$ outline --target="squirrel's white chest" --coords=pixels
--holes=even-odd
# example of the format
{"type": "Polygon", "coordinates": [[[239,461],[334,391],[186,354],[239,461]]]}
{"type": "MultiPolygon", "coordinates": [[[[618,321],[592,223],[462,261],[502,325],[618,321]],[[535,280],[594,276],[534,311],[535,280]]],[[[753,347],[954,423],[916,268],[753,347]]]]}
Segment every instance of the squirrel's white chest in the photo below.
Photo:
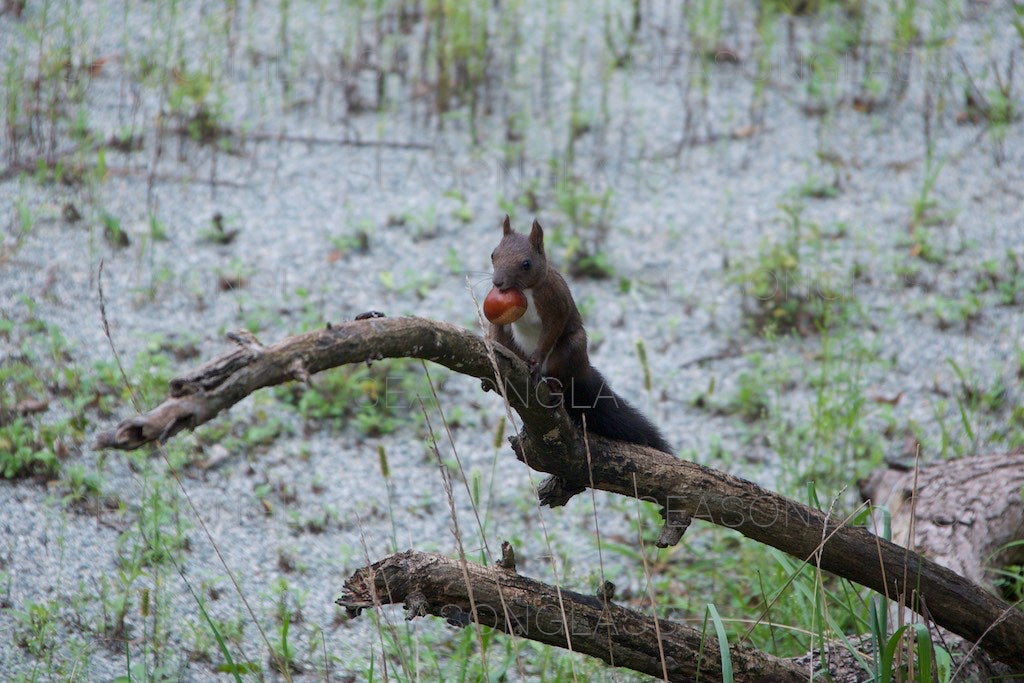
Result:
{"type": "Polygon", "coordinates": [[[527,301],[527,310],[521,318],[512,324],[512,331],[514,339],[519,346],[528,356],[534,354],[541,340],[542,328],[541,321],[536,308],[532,291],[524,290],[527,301]]]}

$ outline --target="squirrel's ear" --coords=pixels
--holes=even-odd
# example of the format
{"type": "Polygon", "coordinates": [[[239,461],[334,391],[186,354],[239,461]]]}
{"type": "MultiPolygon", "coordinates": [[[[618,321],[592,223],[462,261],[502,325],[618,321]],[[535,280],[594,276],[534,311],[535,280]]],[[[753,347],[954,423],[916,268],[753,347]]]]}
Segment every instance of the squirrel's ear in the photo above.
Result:
{"type": "Polygon", "coordinates": [[[502,224],[503,234],[506,235],[512,234],[513,230],[510,223],[510,218],[506,213],[502,224]]]}
{"type": "Polygon", "coordinates": [[[540,253],[544,253],[544,247],[543,240],[544,236],[542,227],[536,219],[533,222],[529,238],[531,245],[540,253]]]}

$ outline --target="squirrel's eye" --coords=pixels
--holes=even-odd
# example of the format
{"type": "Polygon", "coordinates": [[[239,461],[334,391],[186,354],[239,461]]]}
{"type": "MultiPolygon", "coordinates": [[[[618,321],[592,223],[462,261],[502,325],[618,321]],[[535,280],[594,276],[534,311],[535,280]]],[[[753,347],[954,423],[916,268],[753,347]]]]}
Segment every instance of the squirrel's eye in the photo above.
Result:
{"type": "Polygon", "coordinates": [[[491,260],[494,261],[496,257],[496,251],[493,251],[491,255],[491,260]]]}
{"type": "Polygon", "coordinates": [[[528,259],[526,259],[522,261],[521,266],[522,270],[526,271],[530,269],[531,265],[531,261],[528,259]]]}

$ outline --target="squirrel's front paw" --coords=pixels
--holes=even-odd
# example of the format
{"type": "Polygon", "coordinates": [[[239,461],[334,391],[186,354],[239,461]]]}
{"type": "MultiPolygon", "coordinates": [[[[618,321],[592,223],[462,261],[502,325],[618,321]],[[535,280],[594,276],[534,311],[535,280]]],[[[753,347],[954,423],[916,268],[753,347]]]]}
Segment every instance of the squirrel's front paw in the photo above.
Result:
{"type": "Polygon", "coordinates": [[[531,378],[535,383],[539,382],[543,379],[542,366],[537,360],[537,359],[531,356],[526,362],[530,370],[530,374],[531,378]]]}

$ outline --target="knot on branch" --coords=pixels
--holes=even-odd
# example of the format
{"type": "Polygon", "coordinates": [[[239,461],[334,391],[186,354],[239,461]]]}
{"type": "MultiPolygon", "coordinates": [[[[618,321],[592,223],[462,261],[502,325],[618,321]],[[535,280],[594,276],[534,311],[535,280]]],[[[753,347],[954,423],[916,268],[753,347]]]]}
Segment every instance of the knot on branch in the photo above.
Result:
{"type": "Polygon", "coordinates": [[[425,616],[429,613],[429,604],[425,594],[420,589],[414,589],[408,595],[405,600],[406,620],[410,621],[415,618],[425,616]]]}
{"type": "Polygon", "coordinates": [[[226,334],[227,338],[243,348],[262,349],[263,345],[253,333],[245,329],[241,329],[230,332],[226,334]]]}
{"type": "Polygon", "coordinates": [[[514,548],[508,540],[502,542],[501,547],[502,556],[496,565],[500,568],[514,572],[516,571],[516,558],[514,548]]]}
{"type": "Polygon", "coordinates": [[[253,337],[254,344],[241,345],[232,351],[217,357],[193,370],[169,381],[169,395],[175,398],[213,391],[235,374],[256,362],[264,354],[265,348],[253,337]]]}
{"type": "Polygon", "coordinates": [[[295,358],[289,365],[289,371],[291,375],[295,380],[307,385],[310,385],[310,375],[306,367],[304,360],[300,358],[295,358]]]}

